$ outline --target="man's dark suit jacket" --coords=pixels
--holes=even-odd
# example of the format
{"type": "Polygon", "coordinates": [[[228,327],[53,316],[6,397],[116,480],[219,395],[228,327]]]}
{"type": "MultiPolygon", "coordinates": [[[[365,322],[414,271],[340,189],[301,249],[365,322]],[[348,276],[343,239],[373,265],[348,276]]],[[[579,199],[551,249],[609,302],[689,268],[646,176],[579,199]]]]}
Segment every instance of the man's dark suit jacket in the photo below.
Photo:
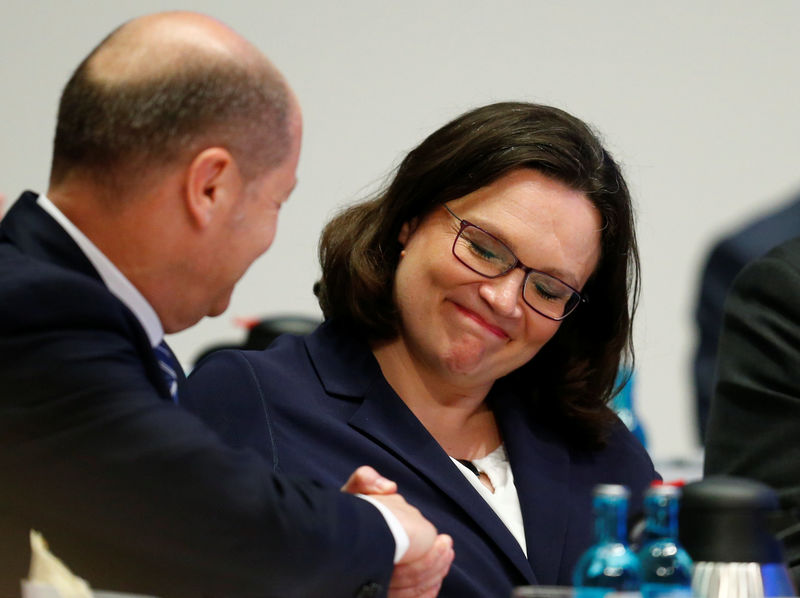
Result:
{"type": "MultiPolygon", "coordinates": [[[[231,449],[198,419],[171,401],[146,335],[134,315],[104,286],[88,260],[58,224],[36,204],[36,195],[26,192],[0,223],[0,596],[19,596],[19,580],[27,574],[30,527],[42,532],[54,553],[96,588],[142,592],[162,596],[257,596],[296,597],[373,595],[385,588],[392,570],[394,543],[381,514],[366,501],[310,483],[277,476],[256,452],[231,449]]],[[[181,380],[180,395],[186,397],[185,380],[181,380]]]]}
{"type": "Polygon", "coordinates": [[[778,534],[784,542],[789,563],[792,567],[796,585],[800,587],[800,427],[800,237],[782,245],[744,269],[734,283],[726,303],[720,349],[717,387],[712,401],[706,440],[705,474],[734,474],[759,480],[778,490],[783,512],[776,524],[778,534]]]}
{"type": "Polygon", "coordinates": [[[593,539],[592,490],[597,483],[623,483],[633,490],[633,504],[639,504],[642,492],[657,475],[645,450],[620,422],[604,451],[584,452],[571,449],[512,392],[495,387],[490,396],[510,460],[524,521],[528,558],[502,522],[384,379],[368,345],[336,322],[327,322],[307,338],[283,336],[264,352],[222,351],[204,360],[189,378],[190,405],[234,447],[253,446],[271,462],[276,472],[307,475],[335,488],[343,483],[355,465],[368,464],[398,483],[400,492],[442,531],[454,537],[455,560],[439,595],[451,598],[508,598],[514,585],[539,584],[571,584],[572,567],[593,539]]]}
{"type": "Polygon", "coordinates": [[[732,283],[743,267],[753,260],[763,256],[770,250],[800,234],[800,195],[776,210],[760,217],[734,233],[717,241],[710,251],[702,272],[694,315],[698,336],[693,362],[693,375],[698,432],[700,443],[704,442],[711,398],[714,390],[719,338],[722,326],[724,302],[732,283]]]}

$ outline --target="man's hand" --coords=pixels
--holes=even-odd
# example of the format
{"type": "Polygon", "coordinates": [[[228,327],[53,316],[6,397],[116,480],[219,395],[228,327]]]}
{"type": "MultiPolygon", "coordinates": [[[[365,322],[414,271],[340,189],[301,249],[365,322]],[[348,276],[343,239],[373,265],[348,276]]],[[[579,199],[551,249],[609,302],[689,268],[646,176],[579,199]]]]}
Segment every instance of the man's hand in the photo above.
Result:
{"type": "Polygon", "coordinates": [[[421,557],[413,561],[408,560],[404,557],[395,567],[391,580],[388,594],[389,598],[433,598],[437,596],[444,578],[447,574],[454,558],[454,554],[452,538],[445,534],[439,534],[431,548],[421,557]]]}
{"type": "Polygon", "coordinates": [[[397,484],[385,478],[372,468],[367,466],[362,466],[354,472],[342,488],[343,492],[365,494],[382,503],[391,510],[400,522],[410,539],[410,546],[395,567],[390,583],[389,598],[432,598],[437,595],[442,582],[449,569],[454,557],[453,545],[451,537],[443,534],[437,535],[435,527],[422,516],[420,512],[397,493],[397,484]]]}

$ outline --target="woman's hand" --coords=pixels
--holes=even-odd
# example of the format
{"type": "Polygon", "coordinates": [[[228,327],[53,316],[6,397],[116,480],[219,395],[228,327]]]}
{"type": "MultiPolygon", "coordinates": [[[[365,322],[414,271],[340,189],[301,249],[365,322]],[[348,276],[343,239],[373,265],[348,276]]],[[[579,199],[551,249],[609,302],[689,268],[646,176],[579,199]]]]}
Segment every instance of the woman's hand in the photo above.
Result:
{"type": "Polygon", "coordinates": [[[385,495],[397,493],[397,484],[380,475],[374,468],[365,465],[360,467],[353,473],[345,484],[341,489],[341,491],[352,494],[379,495],[385,495]]]}

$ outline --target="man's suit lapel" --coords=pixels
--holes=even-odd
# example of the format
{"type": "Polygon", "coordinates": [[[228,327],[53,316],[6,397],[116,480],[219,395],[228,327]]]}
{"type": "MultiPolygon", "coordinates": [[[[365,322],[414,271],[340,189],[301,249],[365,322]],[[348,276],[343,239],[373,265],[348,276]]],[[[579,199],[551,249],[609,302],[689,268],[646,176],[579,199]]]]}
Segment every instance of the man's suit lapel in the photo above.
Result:
{"type": "MultiPolygon", "coordinates": [[[[84,275],[95,280],[99,284],[104,286],[102,279],[92,264],[75,242],[53,218],[37,204],[37,194],[26,190],[19,198],[0,222],[0,241],[9,242],[31,258],[84,275]]],[[[109,291],[109,299],[118,302],[122,308],[130,325],[132,340],[146,370],[148,377],[164,400],[172,401],[146,333],[133,313],[109,291]]],[[[178,396],[186,387],[185,374],[178,370],[178,396]]]]}
{"type": "Polygon", "coordinates": [[[528,559],[541,583],[550,583],[558,577],[567,533],[569,507],[570,456],[565,446],[547,426],[532,419],[523,407],[518,397],[508,394],[498,393],[492,404],[508,453],[520,502],[525,529],[528,559]]]}
{"type": "MultiPolygon", "coordinates": [[[[461,508],[476,526],[480,527],[531,584],[538,583],[530,565],[517,541],[487,503],[470,484],[440,446],[391,388],[382,376],[378,365],[370,351],[364,351],[362,341],[352,341],[344,334],[332,343],[316,343],[313,335],[308,342],[310,354],[325,387],[328,392],[362,398],[362,403],[349,419],[349,425],[385,448],[452,500],[455,508],[461,508]]],[[[326,322],[320,330],[324,336],[330,324],[326,322]]]]}

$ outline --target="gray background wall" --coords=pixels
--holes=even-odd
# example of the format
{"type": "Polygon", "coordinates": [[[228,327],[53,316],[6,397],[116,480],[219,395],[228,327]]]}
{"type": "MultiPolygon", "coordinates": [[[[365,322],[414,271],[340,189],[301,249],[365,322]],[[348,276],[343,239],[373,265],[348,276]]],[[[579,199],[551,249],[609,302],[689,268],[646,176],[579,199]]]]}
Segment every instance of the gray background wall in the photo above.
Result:
{"type": "Polygon", "coordinates": [[[705,250],[715,236],[784,199],[800,187],[800,85],[798,79],[800,3],[796,0],[655,3],[627,0],[557,2],[548,0],[406,0],[402,1],[248,0],[169,2],[157,0],[78,1],[58,0],[3,0],[0,13],[0,189],[12,198],[25,188],[45,191],[58,94],[77,63],[113,27],[135,15],[168,8],[190,8],[218,16],[257,44],[282,69],[300,97],[306,119],[298,189],[282,212],[279,233],[273,248],[253,266],[239,286],[228,313],[169,339],[185,365],[206,345],[243,338],[233,318],[279,313],[319,314],[310,288],[317,276],[316,241],[323,224],[337,208],[366,194],[427,134],[468,108],[497,100],[518,99],[558,105],[594,125],[624,167],[636,200],[644,279],[636,332],[638,364],[636,400],[649,436],[651,453],[660,459],[693,455],[696,450],[689,371],[694,336],[691,315],[699,270],[705,250]]]}

